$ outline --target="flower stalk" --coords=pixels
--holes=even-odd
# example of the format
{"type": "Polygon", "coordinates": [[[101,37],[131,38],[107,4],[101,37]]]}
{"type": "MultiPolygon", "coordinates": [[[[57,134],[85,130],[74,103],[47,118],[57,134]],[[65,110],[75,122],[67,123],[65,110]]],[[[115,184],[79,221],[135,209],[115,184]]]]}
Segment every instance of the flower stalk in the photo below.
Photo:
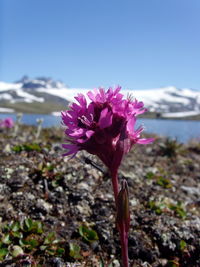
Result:
{"type": "Polygon", "coordinates": [[[129,266],[128,257],[128,233],[130,225],[130,217],[129,204],[129,200],[128,185],[125,179],[123,179],[121,184],[121,188],[118,194],[117,201],[117,206],[116,204],[117,212],[116,221],[117,227],[119,231],[120,235],[121,247],[122,253],[122,257],[123,267],[127,267],[129,266]]]}
{"type": "Polygon", "coordinates": [[[21,123],[22,115],[24,114],[20,113],[17,113],[16,117],[16,121],[14,129],[14,136],[17,136],[19,129],[19,127],[21,123]]]}
{"type": "Polygon", "coordinates": [[[42,128],[43,119],[41,118],[36,120],[37,124],[37,131],[35,135],[37,141],[38,137],[39,138],[42,128]]]}
{"type": "Polygon", "coordinates": [[[112,176],[112,184],[114,195],[115,203],[117,207],[117,201],[119,190],[118,178],[117,173],[113,175],[112,176]]]}

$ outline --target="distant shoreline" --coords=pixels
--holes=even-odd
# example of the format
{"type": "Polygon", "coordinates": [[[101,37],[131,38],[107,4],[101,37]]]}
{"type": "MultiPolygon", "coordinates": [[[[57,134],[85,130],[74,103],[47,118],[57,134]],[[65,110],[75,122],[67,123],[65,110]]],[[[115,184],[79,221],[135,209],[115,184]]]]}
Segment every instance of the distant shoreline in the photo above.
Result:
{"type": "MultiPolygon", "coordinates": [[[[155,119],[170,120],[185,120],[192,121],[190,120],[196,121],[200,121],[200,114],[188,116],[184,116],[182,117],[178,116],[174,116],[166,117],[168,116],[163,116],[164,114],[153,112],[148,112],[144,114],[139,116],[139,118],[155,119]]],[[[20,110],[16,111],[9,109],[4,108],[0,108],[0,115],[3,114],[7,114],[8,116],[12,114],[22,113],[25,114],[36,114],[47,115],[51,115],[59,118],[61,111],[66,110],[66,107],[59,111],[55,111],[48,113],[41,110],[40,111],[40,112],[32,112],[29,111],[25,112],[20,110]]],[[[172,114],[174,114],[173,112],[172,114]]]]}

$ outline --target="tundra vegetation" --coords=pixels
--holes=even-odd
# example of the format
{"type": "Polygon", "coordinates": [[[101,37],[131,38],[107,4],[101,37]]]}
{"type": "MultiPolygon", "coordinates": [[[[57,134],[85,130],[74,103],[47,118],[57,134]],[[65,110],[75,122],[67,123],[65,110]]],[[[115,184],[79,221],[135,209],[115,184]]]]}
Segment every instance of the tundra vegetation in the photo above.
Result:
{"type": "MultiPolygon", "coordinates": [[[[112,186],[110,176],[102,163],[94,156],[80,152],[74,159],[62,158],[63,151],[60,145],[65,138],[62,128],[47,128],[41,130],[40,135],[36,139],[37,127],[20,125],[16,134],[13,128],[0,128],[0,218],[1,222],[0,231],[0,266],[73,266],[72,264],[79,266],[120,266],[121,258],[120,240],[116,223],[116,211],[113,199],[112,186]]],[[[173,140],[156,137],[155,142],[147,146],[135,145],[133,150],[128,153],[119,170],[120,179],[126,179],[129,189],[130,214],[129,243],[129,258],[130,266],[149,266],[156,267],[165,266],[196,267],[200,266],[200,222],[199,218],[200,212],[199,198],[200,194],[199,185],[200,175],[200,145],[198,141],[192,141],[187,144],[180,144],[173,140]]]]}

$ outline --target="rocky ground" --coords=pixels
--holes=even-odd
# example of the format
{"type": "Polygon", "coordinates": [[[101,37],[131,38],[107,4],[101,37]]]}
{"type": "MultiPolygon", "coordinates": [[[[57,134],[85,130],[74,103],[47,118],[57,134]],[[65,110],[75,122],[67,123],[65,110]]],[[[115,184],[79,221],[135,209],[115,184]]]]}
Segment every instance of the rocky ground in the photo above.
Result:
{"type": "MultiPolygon", "coordinates": [[[[62,157],[62,151],[60,145],[64,139],[63,130],[54,128],[43,129],[39,137],[36,136],[37,129],[30,126],[21,126],[17,134],[11,129],[0,130],[0,219],[1,223],[0,232],[0,266],[47,266],[57,267],[68,266],[115,267],[120,266],[120,249],[118,232],[115,226],[115,209],[110,179],[104,167],[93,157],[82,153],[76,158],[70,159],[62,157]],[[91,159],[99,169],[89,164],[91,159]],[[90,159],[85,161],[85,157],[90,159]]],[[[144,146],[136,146],[133,150],[124,160],[120,170],[120,179],[123,177],[127,179],[130,193],[131,221],[129,245],[130,266],[157,267],[167,266],[172,267],[200,267],[200,145],[197,141],[184,145],[170,140],[157,137],[153,144],[144,146]]]]}

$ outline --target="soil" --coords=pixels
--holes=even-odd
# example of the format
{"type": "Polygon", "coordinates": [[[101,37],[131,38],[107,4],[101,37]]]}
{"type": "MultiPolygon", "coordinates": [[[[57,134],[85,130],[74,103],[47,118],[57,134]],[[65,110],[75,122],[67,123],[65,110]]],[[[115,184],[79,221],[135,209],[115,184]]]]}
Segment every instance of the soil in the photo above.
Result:
{"type": "MultiPolygon", "coordinates": [[[[63,151],[61,145],[64,140],[63,129],[54,128],[42,129],[40,136],[36,138],[37,129],[32,126],[20,126],[17,134],[11,129],[1,129],[0,136],[0,219],[1,225],[14,221],[20,221],[28,218],[43,222],[45,232],[55,232],[66,252],[60,256],[30,252],[30,255],[21,255],[17,257],[7,256],[0,262],[0,266],[75,266],[111,266],[120,266],[120,248],[119,237],[115,222],[115,208],[111,181],[104,166],[93,156],[80,152],[77,157],[71,159],[62,156],[63,151]],[[89,242],[81,236],[78,229],[82,224],[94,230],[98,234],[98,239],[89,242]],[[70,255],[70,243],[78,245],[80,249],[81,260],[70,255]],[[26,145],[37,144],[36,148],[26,145]]],[[[176,267],[200,267],[200,143],[194,141],[187,144],[179,144],[175,141],[164,138],[156,137],[156,141],[149,145],[137,145],[124,159],[119,172],[119,179],[125,178],[128,182],[129,190],[131,217],[131,223],[129,235],[129,250],[130,266],[157,267],[167,266],[176,267]]]]}

